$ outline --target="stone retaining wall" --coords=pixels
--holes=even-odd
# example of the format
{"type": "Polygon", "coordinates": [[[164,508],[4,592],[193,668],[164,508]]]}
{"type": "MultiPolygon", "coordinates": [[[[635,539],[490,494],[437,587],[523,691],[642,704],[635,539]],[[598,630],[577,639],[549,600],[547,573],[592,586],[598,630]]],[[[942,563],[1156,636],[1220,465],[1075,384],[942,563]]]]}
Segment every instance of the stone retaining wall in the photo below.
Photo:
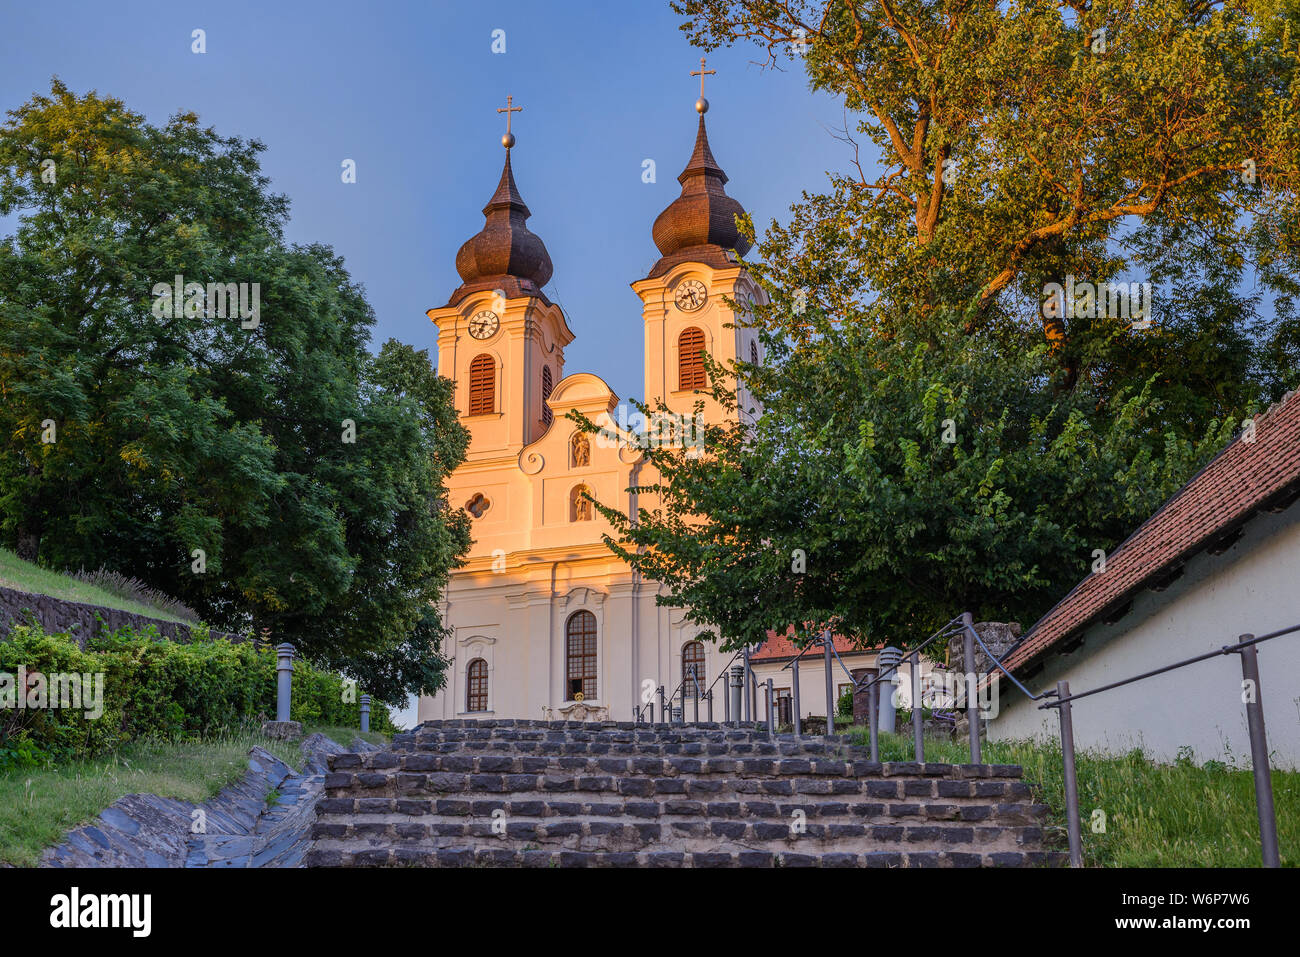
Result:
{"type": "MultiPolygon", "coordinates": [[[[128,612],[120,609],[69,601],[42,594],[34,594],[0,586],[0,640],[4,639],[14,626],[37,622],[47,633],[70,632],[83,648],[86,640],[104,631],[111,632],[128,626],[140,632],[147,625],[154,626],[162,636],[176,642],[187,643],[193,640],[190,625],[128,612]]],[[[213,632],[212,637],[238,642],[247,640],[247,636],[213,632]]]]}

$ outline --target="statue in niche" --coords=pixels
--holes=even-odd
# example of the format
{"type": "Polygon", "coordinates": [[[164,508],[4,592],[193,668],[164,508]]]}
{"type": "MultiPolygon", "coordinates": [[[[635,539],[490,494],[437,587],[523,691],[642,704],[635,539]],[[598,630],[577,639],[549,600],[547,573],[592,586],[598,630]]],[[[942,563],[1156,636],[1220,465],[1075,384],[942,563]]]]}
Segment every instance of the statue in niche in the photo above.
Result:
{"type": "Polygon", "coordinates": [[[590,464],[590,449],[588,440],[585,434],[577,433],[571,439],[571,451],[572,467],[576,468],[585,467],[590,464]]]}
{"type": "Polygon", "coordinates": [[[585,485],[579,485],[573,488],[571,506],[571,520],[575,522],[592,520],[594,515],[593,504],[585,495],[590,493],[585,485]]]}

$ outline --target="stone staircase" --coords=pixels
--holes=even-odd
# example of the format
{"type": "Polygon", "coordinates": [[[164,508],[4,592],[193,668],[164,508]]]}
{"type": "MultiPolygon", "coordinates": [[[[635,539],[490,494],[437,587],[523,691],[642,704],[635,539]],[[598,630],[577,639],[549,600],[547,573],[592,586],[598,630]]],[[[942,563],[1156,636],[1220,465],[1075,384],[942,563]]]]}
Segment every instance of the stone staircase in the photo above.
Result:
{"type": "Polygon", "coordinates": [[[306,866],[773,867],[1016,866],[1060,864],[1065,856],[1043,847],[1046,806],[1033,804],[1018,766],[872,763],[866,748],[847,745],[843,738],[783,735],[716,724],[677,725],[486,720],[428,722],[413,732],[395,736],[390,750],[331,756],[306,866]]]}

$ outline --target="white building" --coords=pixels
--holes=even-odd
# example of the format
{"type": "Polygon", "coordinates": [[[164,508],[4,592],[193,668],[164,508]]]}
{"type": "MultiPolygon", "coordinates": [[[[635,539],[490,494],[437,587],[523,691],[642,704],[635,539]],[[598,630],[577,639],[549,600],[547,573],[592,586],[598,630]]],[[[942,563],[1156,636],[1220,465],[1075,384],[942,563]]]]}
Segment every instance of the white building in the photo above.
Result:
{"type": "MultiPolygon", "coordinates": [[[[598,375],[565,370],[564,351],[577,335],[563,309],[544,294],[553,269],[544,243],[524,225],[530,214],[515,184],[508,135],[505,165],[496,191],[485,208],[486,226],[459,249],[455,264],[463,282],[444,305],[427,313],[438,329],[439,374],[454,380],[460,419],[472,434],[466,460],[448,481],[452,504],[471,514],[473,543],[465,566],[454,571],[440,611],[453,633],[443,652],[452,660],[447,685],[437,694],[419,699],[418,719],[487,717],[631,719],[649,687],[680,685],[685,662],[696,663],[707,686],[732,656],[695,641],[698,631],[680,610],[656,605],[657,583],[643,581],[605,546],[600,536],[613,530],[583,494],[633,515],[640,504],[628,487],[653,481],[639,447],[583,435],[565,414],[574,409],[611,428],[620,421],[619,399],[598,375]]],[[[703,352],[727,367],[736,359],[760,362],[760,347],[753,329],[735,328],[736,313],[764,296],[739,259],[749,249],[734,220],[743,207],[724,192],[726,176],[712,155],[701,110],[693,153],[681,175],[682,193],[655,221],[652,236],[662,255],[646,276],[633,281],[645,333],[644,397],[652,405],[660,398],[687,426],[698,398],[715,422],[722,410],[699,390],[706,386],[703,352]]],[[[590,261],[570,264],[574,275],[600,267],[599,237],[594,237],[590,261]]],[[[738,382],[741,409],[756,405],[738,382]]],[[[720,718],[722,696],[715,688],[715,709],[720,718]]]]}
{"type": "MultiPolygon", "coordinates": [[[[1105,570],[1083,580],[1027,633],[1005,659],[1010,670],[1035,693],[1066,679],[1073,695],[1235,643],[1242,634],[1262,635],[1300,624],[1300,478],[1300,393],[1292,393],[1252,424],[1105,560],[1105,570]]],[[[1189,748],[1197,761],[1234,759],[1239,766],[1250,764],[1240,656],[1232,653],[1080,700],[1072,707],[1076,745],[1120,752],[1140,746],[1159,760],[1171,760],[1189,748]]],[[[1259,643],[1260,695],[1274,767],[1300,767],[1300,633],[1259,643]]],[[[1040,710],[1004,681],[1000,682],[1000,711],[988,725],[990,739],[1059,736],[1056,710],[1040,710]]]]}

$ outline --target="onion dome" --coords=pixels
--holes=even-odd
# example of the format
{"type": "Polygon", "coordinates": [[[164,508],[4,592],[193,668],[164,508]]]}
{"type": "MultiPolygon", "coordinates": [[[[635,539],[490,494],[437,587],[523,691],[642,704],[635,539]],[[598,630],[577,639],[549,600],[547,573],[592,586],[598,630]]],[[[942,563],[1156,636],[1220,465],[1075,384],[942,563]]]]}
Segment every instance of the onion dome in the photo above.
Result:
{"type": "Polygon", "coordinates": [[[456,256],[456,268],[464,283],[452,294],[449,305],[454,305],[470,293],[487,289],[502,289],[506,298],[537,296],[544,298],[541,289],[553,275],[553,265],[543,241],[524,225],[531,214],[519,193],[513,175],[510,153],[515,138],[509,132],[502,142],[506,147],[506,158],[499,185],[483,211],[486,219],[484,228],[461,246],[456,256]]]}
{"type": "Polygon", "coordinates": [[[681,262],[698,262],[717,267],[735,266],[737,260],[729,254],[733,249],[737,257],[744,256],[750,247],[749,241],[740,234],[735,217],[745,213],[742,204],[725,194],[724,186],[728,178],[715,159],[709,146],[704,116],[709,104],[702,97],[695,106],[700,115],[696,141],[690,161],[678,178],[683,192],[656,218],[651,235],[662,256],[651,269],[649,277],[659,276],[681,262]]]}

